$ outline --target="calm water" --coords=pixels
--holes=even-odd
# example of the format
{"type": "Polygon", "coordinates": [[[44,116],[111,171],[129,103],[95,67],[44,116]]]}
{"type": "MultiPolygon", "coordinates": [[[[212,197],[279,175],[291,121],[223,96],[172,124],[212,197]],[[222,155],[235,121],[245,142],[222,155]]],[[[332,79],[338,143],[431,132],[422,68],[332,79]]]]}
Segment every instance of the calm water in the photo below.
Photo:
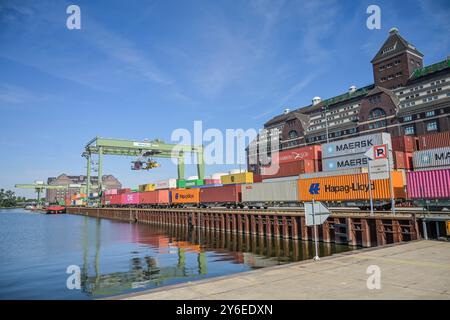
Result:
{"type": "MultiPolygon", "coordinates": [[[[246,271],[253,269],[307,259],[314,257],[313,243],[249,236],[232,235],[224,233],[204,231],[200,234],[186,228],[153,226],[71,215],[47,215],[29,212],[21,209],[7,210],[0,210],[0,299],[89,299],[148,289],[178,283],[246,271]],[[69,265],[78,265],[81,271],[81,290],[68,290],[65,282],[69,276],[66,272],[69,265]]],[[[346,246],[330,244],[320,244],[320,257],[353,249],[346,246]]]]}

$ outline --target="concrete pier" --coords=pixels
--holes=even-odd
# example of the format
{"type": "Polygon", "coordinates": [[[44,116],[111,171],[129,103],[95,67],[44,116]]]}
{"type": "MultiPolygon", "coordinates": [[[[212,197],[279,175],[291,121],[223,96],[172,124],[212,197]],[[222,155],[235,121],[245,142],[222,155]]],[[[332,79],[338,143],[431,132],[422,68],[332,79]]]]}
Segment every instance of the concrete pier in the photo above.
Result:
{"type": "Polygon", "coordinates": [[[450,242],[445,242],[423,240],[382,247],[358,250],[323,258],[318,262],[306,261],[268,268],[232,275],[171,286],[139,293],[114,297],[118,299],[146,299],[150,300],[167,299],[288,299],[294,300],[299,299],[450,299],[450,242]],[[380,289],[369,289],[367,283],[370,276],[373,281],[373,270],[378,268],[380,272],[380,289]]]}

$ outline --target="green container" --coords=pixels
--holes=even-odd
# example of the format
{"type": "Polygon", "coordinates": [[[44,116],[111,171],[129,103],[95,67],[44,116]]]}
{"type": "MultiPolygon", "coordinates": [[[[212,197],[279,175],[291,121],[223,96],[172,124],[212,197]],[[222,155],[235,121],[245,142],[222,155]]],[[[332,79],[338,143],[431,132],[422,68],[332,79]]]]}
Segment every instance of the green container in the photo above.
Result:
{"type": "Polygon", "coordinates": [[[186,180],[181,179],[177,179],[177,188],[185,188],[186,184],[186,180]]]}
{"type": "Polygon", "coordinates": [[[204,184],[204,180],[202,179],[197,179],[193,180],[187,180],[185,183],[185,187],[187,188],[197,186],[203,186],[204,184]]]}

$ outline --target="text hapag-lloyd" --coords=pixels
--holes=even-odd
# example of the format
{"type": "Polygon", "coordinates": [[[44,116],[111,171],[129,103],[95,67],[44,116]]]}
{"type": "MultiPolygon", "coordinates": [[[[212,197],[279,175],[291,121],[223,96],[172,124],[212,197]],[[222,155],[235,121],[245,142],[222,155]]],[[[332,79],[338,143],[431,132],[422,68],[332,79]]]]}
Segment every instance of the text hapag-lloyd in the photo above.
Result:
{"type": "MultiPolygon", "coordinates": [[[[354,192],[359,191],[369,192],[369,184],[357,183],[352,183],[349,185],[325,185],[325,192],[331,192],[336,193],[340,192],[349,193],[350,191],[354,192]]],[[[373,192],[375,189],[375,184],[373,181],[370,185],[373,192]]]]}
{"type": "Polygon", "coordinates": [[[347,143],[346,144],[336,145],[336,151],[342,151],[355,149],[362,148],[366,148],[373,146],[373,139],[369,139],[367,140],[359,141],[347,143]]]}

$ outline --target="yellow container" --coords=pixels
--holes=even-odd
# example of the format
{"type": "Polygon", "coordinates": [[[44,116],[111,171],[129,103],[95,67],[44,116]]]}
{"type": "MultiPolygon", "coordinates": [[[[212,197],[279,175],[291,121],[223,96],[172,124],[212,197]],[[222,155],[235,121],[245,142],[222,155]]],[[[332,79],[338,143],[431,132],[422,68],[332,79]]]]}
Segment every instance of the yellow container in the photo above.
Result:
{"type": "MultiPolygon", "coordinates": [[[[298,187],[299,201],[312,201],[313,199],[319,201],[337,201],[370,200],[370,192],[368,180],[368,174],[362,173],[351,175],[344,175],[298,180],[298,187]]],[[[386,200],[390,199],[390,188],[389,179],[373,180],[371,186],[374,200],[386,200]]],[[[395,199],[405,199],[405,193],[404,172],[398,171],[392,172],[392,181],[395,199]]]]}
{"type": "Polygon", "coordinates": [[[221,176],[221,183],[224,184],[246,184],[253,183],[253,172],[242,172],[244,173],[240,173],[225,175],[221,176]]]}
{"type": "Polygon", "coordinates": [[[142,184],[144,185],[139,185],[139,191],[142,192],[154,191],[155,189],[155,184],[142,184]]]}

